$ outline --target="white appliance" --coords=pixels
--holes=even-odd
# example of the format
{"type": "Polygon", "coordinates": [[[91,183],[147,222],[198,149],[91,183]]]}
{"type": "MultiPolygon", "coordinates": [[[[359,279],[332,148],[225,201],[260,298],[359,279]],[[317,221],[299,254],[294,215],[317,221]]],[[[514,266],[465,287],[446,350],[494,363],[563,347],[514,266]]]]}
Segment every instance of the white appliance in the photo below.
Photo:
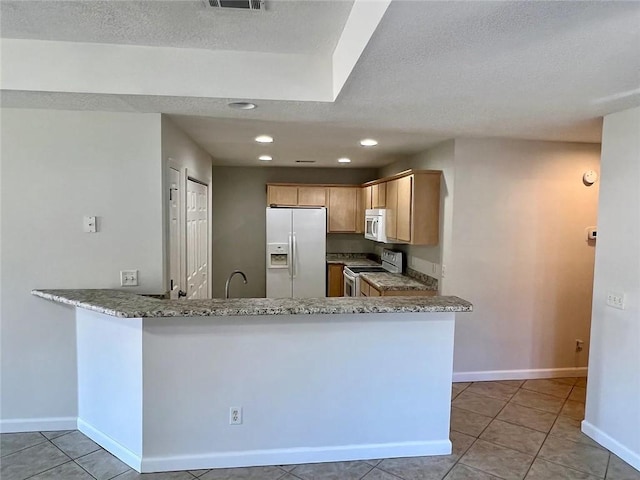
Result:
{"type": "Polygon", "coordinates": [[[266,208],[266,215],[266,271],[266,297],[271,298],[309,298],[324,297],[326,293],[326,208],[266,208]]]}
{"type": "Polygon", "coordinates": [[[385,230],[386,210],[384,209],[365,209],[365,238],[374,241],[386,243],[387,241],[385,230]]]}
{"type": "Polygon", "coordinates": [[[344,297],[351,297],[360,296],[360,273],[371,272],[379,272],[402,273],[403,254],[401,252],[384,249],[382,253],[382,264],[378,266],[345,267],[343,271],[344,287],[344,297]]]}

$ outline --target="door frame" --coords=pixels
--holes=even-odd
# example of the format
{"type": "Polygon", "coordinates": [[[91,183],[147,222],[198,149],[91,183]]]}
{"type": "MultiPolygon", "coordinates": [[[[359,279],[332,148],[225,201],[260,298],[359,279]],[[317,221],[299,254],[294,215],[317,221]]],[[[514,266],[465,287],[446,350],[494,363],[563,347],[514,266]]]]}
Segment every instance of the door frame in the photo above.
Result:
{"type": "Polygon", "coordinates": [[[182,212],[184,215],[184,236],[185,240],[184,257],[184,263],[185,269],[184,273],[185,285],[187,276],[186,265],[186,237],[187,233],[186,220],[186,211],[187,207],[186,202],[187,189],[189,180],[207,187],[207,258],[207,298],[212,298],[212,284],[213,280],[211,263],[212,253],[212,181],[204,181],[200,179],[185,167],[184,193],[185,203],[182,212]]]}
{"type": "Polygon", "coordinates": [[[183,226],[187,224],[184,218],[186,209],[184,189],[183,172],[179,165],[169,159],[167,167],[166,184],[165,192],[167,196],[165,202],[167,209],[166,219],[167,223],[166,267],[167,281],[166,289],[170,298],[173,291],[171,283],[173,279],[171,275],[172,268],[171,241],[171,209],[169,205],[171,198],[172,183],[170,174],[171,170],[176,171],[178,175],[178,185],[180,194],[177,199],[178,207],[178,224],[177,228],[178,232],[178,256],[179,260],[178,271],[178,282],[180,289],[186,288],[186,246],[185,242],[186,238],[186,230],[183,230],[183,226]]]}
{"type": "Polygon", "coordinates": [[[193,169],[189,169],[173,158],[168,156],[166,164],[163,193],[163,206],[165,210],[164,218],[165,222],[164,275],[165,292],[170,293],[170,281],[171,261],[169,235],[169,229],[170,216],[168,204],[169,198],[170,180],[169,169],[178,170],[180,177],[181,194],[179,199],[180,207],[179,229],[180,235],[180,268],[181,284],[186,287],[186,213],[187,181],[191,180],[206,186],[208,194],[207,205],[207,220],[208,224],[207,239],[207,260],[208,264],[207,273],[208,277],[207,288],[207,297],[212,298],[213,268],[211,261],[212,257],[213,232],[212,225],[213,221],[212,178],[201,178],[193,169]]]}

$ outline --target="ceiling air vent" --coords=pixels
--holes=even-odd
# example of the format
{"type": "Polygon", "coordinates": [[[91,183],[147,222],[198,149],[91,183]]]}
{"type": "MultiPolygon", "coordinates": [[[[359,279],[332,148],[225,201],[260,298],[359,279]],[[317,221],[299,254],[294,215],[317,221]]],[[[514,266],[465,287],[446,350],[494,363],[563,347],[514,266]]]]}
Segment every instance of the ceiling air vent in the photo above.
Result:
{"type": "Polygon", "coordinates": [[[264,0],[203,0],[206,7],[211,8],[217,8],[232,9],[245,10],[260,11],[264,10],[264,0]]]}
{"type": "Polygon", "coordinates": [[[307,164],[316,163],[316,161],[314,160],[297,160],[294,162],[298,163],[302,163],[307,164]]]}

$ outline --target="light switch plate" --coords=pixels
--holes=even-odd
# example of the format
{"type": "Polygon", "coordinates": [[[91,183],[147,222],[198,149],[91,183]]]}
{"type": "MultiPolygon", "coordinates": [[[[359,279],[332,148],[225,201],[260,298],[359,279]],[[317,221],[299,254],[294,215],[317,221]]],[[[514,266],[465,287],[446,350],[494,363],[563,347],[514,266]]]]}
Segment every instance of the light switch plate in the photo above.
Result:
{"type": "Polygon", "coordinates": [[[94,216],[84,216],[83,219],[83,231],[86,233],[95,233],[97,232],[97,228],[96,217],[94,216]]]}
{"type": "Polygon", "coordinates": [[[138,286],[138,270],[124,270],[120,272],[120,276],[121,286],[138,286]]]}

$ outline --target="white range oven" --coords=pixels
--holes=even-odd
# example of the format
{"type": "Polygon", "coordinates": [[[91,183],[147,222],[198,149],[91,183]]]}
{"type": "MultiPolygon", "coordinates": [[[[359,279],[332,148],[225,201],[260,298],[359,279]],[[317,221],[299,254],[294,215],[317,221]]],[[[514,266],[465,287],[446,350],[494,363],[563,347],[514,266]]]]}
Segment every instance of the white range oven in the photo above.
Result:
{"type": "Polygon", "coordinates": [[[343,269],[344,287],[344,297],[355,297],[360,296],[360,273],[371,272],[379,272],[402,273],[402,252],[400,252],[384,249],[382,253],[382,264],[379,266],[348,266],[343,269]]]}

